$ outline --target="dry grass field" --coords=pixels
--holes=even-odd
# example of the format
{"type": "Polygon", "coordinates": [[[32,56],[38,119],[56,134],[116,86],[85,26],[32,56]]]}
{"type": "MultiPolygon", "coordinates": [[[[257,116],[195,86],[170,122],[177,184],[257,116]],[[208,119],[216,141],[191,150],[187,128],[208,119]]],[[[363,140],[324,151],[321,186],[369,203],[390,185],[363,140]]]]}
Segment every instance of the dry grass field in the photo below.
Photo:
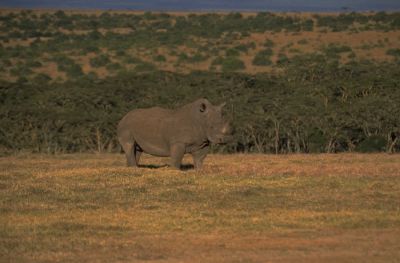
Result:
{"type": "Polygon", "coordinates": [[[297,155],[211,155],[207,157],[204,170],[198,172],[190,168],[191,158],[184,159],[186,171],[175,171],[164,165],[166,159],[144,156],[142,169],[126,168],[124,156],[119,154],[107,155],[74,154],[50,156],[44,155],[21,155],[0,158],[0,262],[241,262],[400,262],[400,155],[373,154],[297,155]]]}

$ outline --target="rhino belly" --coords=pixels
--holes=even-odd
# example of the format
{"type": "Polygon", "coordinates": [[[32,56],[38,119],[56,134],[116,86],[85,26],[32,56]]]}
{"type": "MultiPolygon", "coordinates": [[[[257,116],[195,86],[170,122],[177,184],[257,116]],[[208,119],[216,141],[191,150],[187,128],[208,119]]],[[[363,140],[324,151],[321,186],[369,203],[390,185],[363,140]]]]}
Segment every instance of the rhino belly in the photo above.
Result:
{"type": "Polygon", "coordinates": [[[147,127],[144,126],[137,128],[133,131],[133,136],[135,141],[143,152],[156,156],[165,157],[170,155],[169,145],[168,140],[165,139],[165,136],[160,128],[162,127],[153,128],[147,127]]]}
{"type": "Polygon", "coordinates": [[[162,143],[156,141],[155,142],[153,138],[150,139],[142,138],[135,139],[135,140],[138,145],[143,152],[153,155],[161,157],[165,157],[170,156],[170,154],[169,147],[162,143]]]}

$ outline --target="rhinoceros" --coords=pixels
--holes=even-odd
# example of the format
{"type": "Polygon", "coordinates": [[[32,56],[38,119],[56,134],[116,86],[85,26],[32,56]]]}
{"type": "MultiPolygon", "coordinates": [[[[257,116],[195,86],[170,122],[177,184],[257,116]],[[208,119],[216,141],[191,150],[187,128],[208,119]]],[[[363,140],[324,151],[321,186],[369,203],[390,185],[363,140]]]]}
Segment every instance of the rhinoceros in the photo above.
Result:
{"type": "Polygon", "coordinates": [[[118,139],[125,153],[128,166],[138,167],[140,156],[142,152],[152,155],[162,157],[171,157],[171,166],[180,169],[181,164],[184,154],[188,153],[192,154],[195,169],[200,169],[207,154],[209,149],[210,143],[219,144],[223,144],[231,140],[232,136],[230,125],[222,116],[222,109],[225,103],[218,106],[213,106],[206,98],[202,98],[174,110],[157,107],[142,109],[136,109],[131,111],[124,116],[119,123],[117,131],[118,135],[118,139]]]}

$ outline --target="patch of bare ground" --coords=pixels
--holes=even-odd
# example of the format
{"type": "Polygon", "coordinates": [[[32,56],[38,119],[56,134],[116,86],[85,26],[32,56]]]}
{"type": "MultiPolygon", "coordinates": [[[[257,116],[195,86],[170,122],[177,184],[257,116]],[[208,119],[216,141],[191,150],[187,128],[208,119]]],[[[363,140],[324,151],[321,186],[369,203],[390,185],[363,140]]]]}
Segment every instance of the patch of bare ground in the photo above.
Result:
{"type": "Polygon", "coordinates": [[[53,80],[56,79],[66,80],[67,78],[66,73],[58,70],[58,66],[57,63],[49,61],[45,61],[47,62],[43,62],[41,67],[35,69],[33,70],[37,73],[43,73],[51,77],[53,80]]]}

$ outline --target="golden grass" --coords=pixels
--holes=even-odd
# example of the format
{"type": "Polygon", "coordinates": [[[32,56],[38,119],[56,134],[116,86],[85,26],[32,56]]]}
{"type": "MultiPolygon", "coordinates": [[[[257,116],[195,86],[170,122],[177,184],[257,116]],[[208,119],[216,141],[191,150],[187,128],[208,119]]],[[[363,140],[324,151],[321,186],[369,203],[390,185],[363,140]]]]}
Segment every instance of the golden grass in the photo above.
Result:
{"type": "MultiPolygon", "coordinates": [[[[142,161],[144,168],[126,168],[124,156],[119,154],[105,155],[75,154],[54,156],[40,155],[22,155],[0,158],[0,261],[73,261],[86,260],[102,262],[119,261],[156,261],[171,262],[182,261],[207,262],[211,260],[225,262],[237,260],[246,262],[289,261],[307,262],[312,261],[347,262],[385,262],[399,256],[400,230],[400,155],[373,154],[301,155],[208,155],[202,172],[191,169],[184,171],[173,170],[164,165],[169,159],[144,156],[142,161]]],[[[191,164],[191,158],[185,157],[184,164],[191,164]]]]}

